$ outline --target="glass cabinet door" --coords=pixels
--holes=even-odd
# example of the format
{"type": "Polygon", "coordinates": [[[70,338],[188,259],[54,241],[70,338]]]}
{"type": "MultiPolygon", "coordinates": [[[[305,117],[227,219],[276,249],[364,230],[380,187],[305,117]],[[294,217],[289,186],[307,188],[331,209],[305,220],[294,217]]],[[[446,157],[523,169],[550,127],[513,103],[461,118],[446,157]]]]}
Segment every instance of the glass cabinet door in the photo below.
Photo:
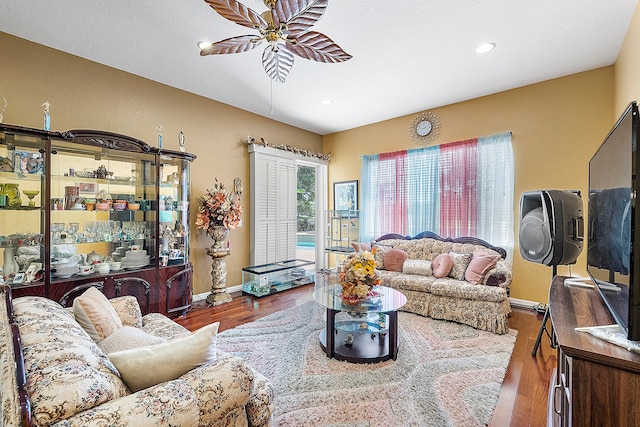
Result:
{"type": "Polygon", "coordinates": [[[21,135],[18,128],[14,129],[10,126],[1,126],[0,131],[0,260],[2,267],[0,282],[8,283],[15,287],[44,285],[44,274],[45,242],[43,238],[45,227],[46,197],[45,174],[46,132],[39,136],[21,135]]]}
{"type": "Polygon", "coordinates": [[[156,155],[151,153],[134,152],[58,140],[54,140],[52,144],[50,193],[51,203],[50,221],[51,257],[51,283],[66,280],[73,276],[103,275],[124,270],[138,270],[155,267],[157,252],[156,229],[156,155]]]}
{"type": "Polygon", "coordinates": [[[160,266],[181,265],[189,262],[189,196],[190,168],[191,158],[185,153],[163,151],[160,155],[159,211],[160,233],[160,266]]]}

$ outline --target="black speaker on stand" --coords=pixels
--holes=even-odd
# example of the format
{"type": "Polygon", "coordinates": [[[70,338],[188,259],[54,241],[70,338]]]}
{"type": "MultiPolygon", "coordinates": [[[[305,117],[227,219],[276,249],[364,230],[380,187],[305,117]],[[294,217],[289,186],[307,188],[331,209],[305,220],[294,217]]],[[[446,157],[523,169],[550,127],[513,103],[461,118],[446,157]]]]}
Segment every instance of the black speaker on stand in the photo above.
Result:
{"type": "MultiPolygon", "coordinates": [[[[582,251],[584,230],[583,207],[580,191],[548,190],[540,190],[522,193],[520,204],[520,220],[519,243],[521,256],[528,261],[543,264],[552,267],[552,278],[557,275],[557,265],[574,264],[582,251]]],[[[539,332],[532,353],[535,357],[544,331],[550,339],[552,348],[556,348],[552,325],[551,331],[547,331],[546,324],[550,314],[547,306],[539,332]]]]}

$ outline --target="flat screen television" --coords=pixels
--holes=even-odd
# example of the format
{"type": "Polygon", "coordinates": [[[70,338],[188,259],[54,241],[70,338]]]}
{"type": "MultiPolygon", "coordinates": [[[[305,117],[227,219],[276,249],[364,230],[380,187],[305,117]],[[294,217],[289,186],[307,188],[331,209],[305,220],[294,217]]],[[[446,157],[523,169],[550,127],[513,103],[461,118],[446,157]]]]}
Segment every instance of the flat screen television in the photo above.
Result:
{"type": "Polygon", "coordinates": [[[635,250],[640,242],[640,210],[636,206],[636,193],[640,184],[636,175],[639,163],[638,140],[638,130],[639,120],[637,103],[632,101],[626,109],[589,162],[589,170],[587,270],[597,289],[599,294],[618,325],[624,330],[629,340],[640,341],[640,257],[635,257],[635,250]]]}

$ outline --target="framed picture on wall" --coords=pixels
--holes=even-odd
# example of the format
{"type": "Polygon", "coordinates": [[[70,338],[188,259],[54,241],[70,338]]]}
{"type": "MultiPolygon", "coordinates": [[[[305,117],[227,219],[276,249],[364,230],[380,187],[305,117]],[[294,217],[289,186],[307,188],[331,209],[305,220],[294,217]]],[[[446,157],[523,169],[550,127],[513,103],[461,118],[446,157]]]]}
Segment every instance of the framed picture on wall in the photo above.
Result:
{"type": "Polygon", "coordinates": [[[333,184],[334,210],[358,210],[358,180],[352,180],[350,181],[346,181],[336,182],[333,184]]]}

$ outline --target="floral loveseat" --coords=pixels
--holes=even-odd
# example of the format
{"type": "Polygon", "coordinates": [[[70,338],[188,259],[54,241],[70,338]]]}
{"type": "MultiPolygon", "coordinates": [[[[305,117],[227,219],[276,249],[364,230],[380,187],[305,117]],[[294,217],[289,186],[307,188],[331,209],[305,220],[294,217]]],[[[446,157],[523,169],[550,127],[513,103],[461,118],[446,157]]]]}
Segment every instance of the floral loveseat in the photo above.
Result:
{"type": "Polygon", "coordinates": [[[377,247],[376,257],[382,280],[385,285],[400,291],[407,297],[407,302],[402,310],[438,319],[448,320],[466,324],[479,329],[501,334],[508,332],[507,318],[511,310],[508,296],[512,277],[512,267],[504,260],[507,252],[479,239],[471,238],[445,239],[431,232],[424,232],[412,238],[394,234],[383,236],[372,243],[377,247]],[[443,277],[434,277],[434,261],[442,254],[450,254],[456,259],[450,272],[443,277]],[[474,255],[479,260],[481,255],[490,260],[481,264],[479,270],[472,273],[474,255]],[[400,255],[393,260],[396,265],[391,269],[385,268],[390,250],[400,255]]]}
{"type": "MultiPolygon", "coordinates": [[[[114,364],[106,354],[74,318],[74,311],[64,308],[54,301],[41,297],[21,297],[11,301],[10,289],[2,285],[0,289],[4,302],[0,306],[1,423],[5,427],[30,426],[223,426],[270,425],[274,391],[268,380],[250,367],[241,359],[215,350],[216,323],[206,333],[212,335],[210,351],[213,356],[205,363],[175,378],[132,392],[114,364]]],[[[170,345],[185,340],[191,340],[207,327],[192,333],[159,313],[141,316],[136,297],[127,296],[108,300],[126,328],[133,328],[170,345]]],[[[144,363],[138,373],[145,379],[162,376],[162,370],[174,368],[175,348],[173,353],[162,355],[165,366],[144,363]]],[[[127,349],[120,353],[148,351],[153,347],[127,349]]],[[[184,345],[183,352],[192,353],[192,345],[184,345]]]]}

